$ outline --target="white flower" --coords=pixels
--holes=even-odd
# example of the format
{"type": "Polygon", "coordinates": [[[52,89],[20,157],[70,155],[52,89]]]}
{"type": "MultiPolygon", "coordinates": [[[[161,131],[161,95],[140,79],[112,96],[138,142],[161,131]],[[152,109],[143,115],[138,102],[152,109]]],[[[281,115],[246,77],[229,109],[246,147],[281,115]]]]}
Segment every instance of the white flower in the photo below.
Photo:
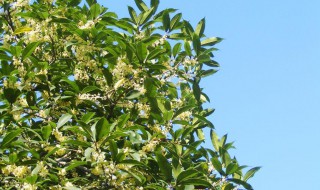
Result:
{"type": "Polygon", "coordinates": [[[84,24],[81,22],[79,24],[79,28],[82,29],[88,29],[92,28],[95,24],[93,20],[88,20],[86,24],[82,25],[84,24]]]}

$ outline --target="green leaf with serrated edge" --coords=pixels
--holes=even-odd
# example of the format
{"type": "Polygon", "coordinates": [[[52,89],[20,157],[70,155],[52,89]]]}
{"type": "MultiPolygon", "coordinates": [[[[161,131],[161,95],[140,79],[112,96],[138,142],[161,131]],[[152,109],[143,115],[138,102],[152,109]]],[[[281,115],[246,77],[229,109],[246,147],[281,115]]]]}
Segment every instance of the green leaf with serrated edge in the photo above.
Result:
{"type": "Polygon", "coordinates": [[[261,167],[255,167],[251,169],[246,172],[246,174],[245,174],[243,179],[245,182],[249,179],[254,176],[255,173],[261,169],[261,167]]]}
{"type": "Polygon", "coordinates": [[[201,38],[204,32],[205,28],[205,18],[201,19],[201,20],[198,24],[196,28],[195,33],[196,34],[200,37],[198,38],[201,38]]]}
{"type": "Polygon", "coordinates": [[[135,10],[130,6],[128,6],[128,8],[129,14],[133,22],[137,25],[139,24],[138,16],[137,15],[135,10]]]}
{"type": "Polygon", "coordinates": [[[5,148],[10,145],[11,142],[22,133],[23,130],[22,129],[19,129],[15,130],[11,132],[10,132],[7,134],[6,135],[2,140],[1,145],[0,143],[0,148],[3,148],[1,149],[5,148]]]}
{"type": "Polygon", "coordinates": [[[58,129],[64,125],[66,123],[72,118],[72,115],[68,114],[65,114],[61,116],[58,121],[57,125],[57,129],[58,129]]]}
{"type": "Polygon", "coordinates": [[[215,37],[211,37],[211,38],[206,39],[202,41],[201,42],[201,46],[212,46],[222,41],[222,38],[215,37]]]}
{"type": "Polygon", "coordinates": [[[87,162],[85,161],[72,161],[69,166],[68,166],[65,168],[67,172],[68,171],[71,170],[79,166],[87,165],[87,162]]]}
{"type": "Polygon", "coordinates": [[[167,158],[164,157],[160,151],[156,151],[155,154],[156,154],[156,158],[158,165],[160,169],[160,171],[164,176],[166,180],[171,180],[172,178],[172,169],[171,165],[168,161],[167,158]]]}
{"type": "Polygon", "coordinates": [[[31,55],[38,46],[40,43],[38,42],[33,42],[29,44],[28,44],[24,50],[23,49],[22,56],[22,60],[23,60],[31,55]]]}

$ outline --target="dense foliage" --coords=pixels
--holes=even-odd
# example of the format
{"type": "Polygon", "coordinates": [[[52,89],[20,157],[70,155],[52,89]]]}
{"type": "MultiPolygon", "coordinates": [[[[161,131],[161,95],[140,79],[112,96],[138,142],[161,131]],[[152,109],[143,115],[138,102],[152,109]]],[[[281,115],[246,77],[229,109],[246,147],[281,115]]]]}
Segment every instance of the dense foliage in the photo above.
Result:
{"type": "Polygon", "coordinates": [[[151,0],[150,7],[140,0],[135,0],[138,10],[128,6],[130,18],[118,18],[116,14],[92,0],[84,2],[77,0],[38,0],[30,2],[26,0],[1,0],[0,39],[0,189],[22,189],[26,190],[45,189],[162,189],[219,189],[227,190],[243,188],[252,189],[246,181],[260,168],[253,168],[242,174],[243,167],[227,151],[234,146],[226,141],[226,135],[219,139],[214,131],[214,126],[206,117],[213,113],[214,109],[205,109],[202,104],[210,100],[199,85],[202,78],[215,73],[218,63],[213,60],[214,45],[222,40],[218,37],[209,38],[204,35],[205,19],[201,20],[195,28],[182,18],[182,14],[171,8],[161,11],[157,11],[159,0],[151,0]],[[215,150],[203,148],[205,137],[203,128],[211,128],[211,141],[215,150]]]}

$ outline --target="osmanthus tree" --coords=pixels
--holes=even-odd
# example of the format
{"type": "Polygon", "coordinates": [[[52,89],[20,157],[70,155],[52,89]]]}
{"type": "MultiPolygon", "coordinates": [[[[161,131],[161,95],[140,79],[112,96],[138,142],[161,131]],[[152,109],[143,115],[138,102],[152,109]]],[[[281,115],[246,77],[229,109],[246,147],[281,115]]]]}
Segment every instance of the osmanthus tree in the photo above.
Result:
{"type": "Polygon", "coordinates": [[[182,19],[182,14],[171,8],[157,12],[159,0],[151,0],[150,7],[140,0],[135,0],[137,8],[128,7],[130,18],[118,18],[116,14],[92,0],[81,2],[81,0],[1,0],[0,37],[0,189],[22,189],[26,190],[45,189],[172,189],[179,190],[202,189],[227,190],[244,188],[253,189],[247,182],[260,167],[252,168],[243,173],[244,166],[239,165],[236,159],[229,155],[228,150],[233,147],[233,143],[227,143],[227,135],[219,139],[214,131],[214,126],[206,117],[213,113],[214,109],[205,109],[202,104],[210,100],[199,85],[201,79],[215,73],[214,67],[218,67],[218,63],[213,60],[214,45],[222,40],[218,37],[209,38],[204,35],[205,19],[201,20],[194,29],[187,21],[182,19]],[[211,128],[211,140],[214,150],[203,147],[205,139],[203,128],[211,128]]]}

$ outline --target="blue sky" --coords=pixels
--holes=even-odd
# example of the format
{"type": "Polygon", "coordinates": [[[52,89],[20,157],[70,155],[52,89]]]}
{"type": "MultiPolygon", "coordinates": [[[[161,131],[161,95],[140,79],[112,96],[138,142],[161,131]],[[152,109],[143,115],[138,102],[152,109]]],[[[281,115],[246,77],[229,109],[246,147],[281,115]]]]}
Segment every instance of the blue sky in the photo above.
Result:
{"type": "MultiPolygon", "coordinates": [[[[303,189],[314,190],[320,189],[317,184],[320,179],[319,145],[320,129],[320,63],[320,1],[316,0],[272,0],[266,1],[248,0],[236,1],[214,0],[164,0],[160,3],[162,8],[174,7],[184,14],[183,18],[190,21],[194,26],[201,18],[206,17],[206,36],[218,36],[226,39],[216,47],[220,49],[216,54],[216,60],[221,64],[220,71],[202,82],[202,86],[211,99],[210,106],[217,109],[211,119],[220,135],[227,133],[230,141],[235,141],[236,150],[232,151],[241,164],[263,167],[250,182],[256,190],[299,190],[303,189]]],[[[121,16],[126,16],[127,4],[132,4],[133,0],[115,0],[111,1],[100,1],[104,5],[121,16]]]]}

